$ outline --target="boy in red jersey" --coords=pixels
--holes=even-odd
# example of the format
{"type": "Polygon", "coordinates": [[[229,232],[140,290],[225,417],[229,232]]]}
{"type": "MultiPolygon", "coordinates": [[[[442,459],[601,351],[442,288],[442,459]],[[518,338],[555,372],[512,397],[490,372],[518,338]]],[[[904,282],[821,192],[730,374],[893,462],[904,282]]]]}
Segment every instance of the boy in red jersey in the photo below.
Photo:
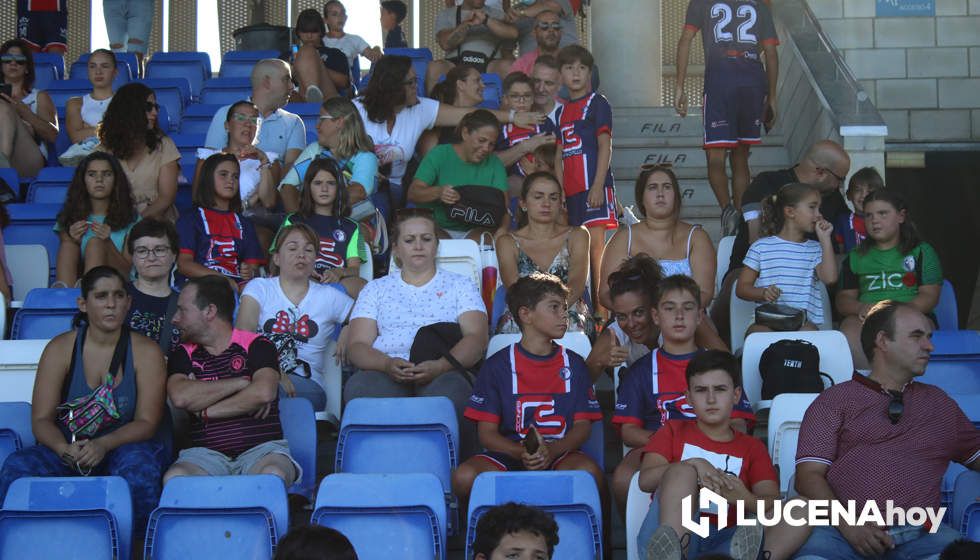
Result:
{"type": "Polygon", "coordinates": [[[479,374],[464,417],[477,422],[479,440],[485,451],[464,462],[453,474],[453,492],[465,504],[475,479],[481,472],[520,470],[585,470],[595,478],[601,496],[606,495],[602,469],[579,449],[589,438],[592,421],[601,421],[602,414],[592,389],[590,377],[582,357],[553,342],[565,335],[568,326],[567,309],[568,290],[556,276],[534,273],[518,280],[507,292],[507,303],[522,332],[521,341],[504,348],[486,360],[479,374]],[[528,442],[529,432],[538,434],[528,442]]]}
{"type": "MultiPolygon", "coordinates": [[[[555,108],[554,120],[559,130],[558,146],[560,150],[556,156],[555,174],[564,188],[569,225],[586,227],[591,235],[590,249],[592,285],[597,287],[603,250],[605,243],[605,230],[617,228],[616,209],[617,205],[611,165],[611,145],[612,117],[611,106],[606,98],[593,90],[591,77],[594,61],[590,51],[578,45],[570,45],[559,50],[558,61],[562,83],[568,89],[569,101],[555,108]]],[[[598,300],[593,292],[593,302],[598,300]]]]}

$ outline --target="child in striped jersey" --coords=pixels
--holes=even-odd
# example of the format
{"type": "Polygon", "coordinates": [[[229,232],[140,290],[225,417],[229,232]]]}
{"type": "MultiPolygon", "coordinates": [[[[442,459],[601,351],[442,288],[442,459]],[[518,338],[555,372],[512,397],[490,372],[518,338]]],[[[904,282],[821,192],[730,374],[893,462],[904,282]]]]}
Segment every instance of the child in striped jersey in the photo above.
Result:
{"type": "MultiPolygon", "coordinates": [[[[761,303],[778,303],[806,311],[807,317],[801,330],[816,330],[816,325],[824,322],[822,300],[817,280],[829,285],[837,281],[838,268],[831,240],[833,227],[820,213],[821,194],[817,188],[804,183],[791,183],[784,186],[775,194],[763,201],[762,237],[749,247],[737,285],[736,294],[740,298],[761,303]]],[[[745,334],[772,330],[764,326],[752,323],[745,334]]]]}

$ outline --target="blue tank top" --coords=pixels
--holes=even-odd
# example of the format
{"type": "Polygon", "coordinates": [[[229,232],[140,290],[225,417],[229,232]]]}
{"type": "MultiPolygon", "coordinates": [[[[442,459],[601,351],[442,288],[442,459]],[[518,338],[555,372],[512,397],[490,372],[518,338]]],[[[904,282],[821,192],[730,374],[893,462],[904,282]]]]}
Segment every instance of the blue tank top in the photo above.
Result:
{"type": "MultiPolygon", "coordinates": [[[[130,339],[122,366],[123,371],[121,383],[113,387],[113,397],[120,415],[119,420],[99,432],[99,436],[113,431],[121,426],[133,421],[136,407],[136,393],[135,370],[132,352],[132,341],[130,339]]],[[[76,339],[72,357],[72,367],[66,395],[62,402],[69,401],[92,393],[93,388],[89,387],[84,371],[84,362],[82,353],[87,327],[83,326],[77,329],[76,339]]],[[[71,435],[63,424],[58,424],[68,441],[71,435]]],[[[129,329],[123,329],[123,336],[131,336],[129,329]]],[[[114,378],[118,378],[119,372],[113,372],[114,378]]]]}

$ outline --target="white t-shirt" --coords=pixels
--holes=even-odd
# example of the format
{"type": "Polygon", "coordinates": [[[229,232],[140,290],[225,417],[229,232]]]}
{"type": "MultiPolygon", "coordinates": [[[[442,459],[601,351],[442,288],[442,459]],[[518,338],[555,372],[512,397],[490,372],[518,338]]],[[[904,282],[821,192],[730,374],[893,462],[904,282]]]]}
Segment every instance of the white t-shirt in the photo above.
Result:
{"type": "Polygon", "coordinates": [[[340,38],[332,38],[328,36],[323,36],[323,42],[324,46],[339,49],[347,56],[349,64],[353,67],[354,61],[362,52],[371,47],[361,36],[350,34],[346,34],[340,38]]]}
{"type": "Polygon", "coordinates": [[[311,378],[326,389],[322,376],[325,360],[334,358],[325,355],[325,348],[337,325],[343,322],[354,303],[350,297],[334,287],[310,281],[308,292],[299,305],[294,305],[282,291],[278,277],[268,278],[255,278],[245,286],[242,295],[250,297],[259,304],[258,331],[275,344],[280,356],[280,370],[305,375],[305,370],[296,358],[309,365],[311,378]]]}
{"type": "MultiPolygon", "coordinates": [[[[240,170],[240,194],[244,204],[258,187],[261,179],[259,168],[261,162],[257,159],[246,159],[239,160],[240,170]]],[[[197,148],[197,159],[204,160],[212,155],[224,151],[208,148],[197,148]]],[[[278,154],[274,153],[266,152],[266,155],[272,163],[278,159],[278,154]]]]}
{"type": "Polygon", "coordinates": [[[392,274],[371,281],[361,290],[350,319],[363,318],[372,319],[377,323],[378,335],[372,347],[392,357],[409,359],[411,347],[418,329],[423,326],[441,322],[456,322],[463,313],[470,311],[487,312],[478,290],[470,279],[458,274],[439,269],[434,277],[425,285],[416,287],[403,281],[400,274],[392,274]]]}
{"type": "Polygon", "coordinates": [[[759,276],[755,283],[755,287],[767,287],[775,284],[782,292],[776,303],[784,304],[807,312],[807,319],[813,324],[818,325],[824,322],[822,300],[815,269],[822,261],[822,250],[819,242],[811,239],[799,243],[785,240],[776,236],[767,236],[759,239],[750,246],[743,261],[744,265],[758,272],[759,276]]]}
{"type": "Polygon", "coordinates": [[[354,100],[355,105],[360,113],[367,133],[373,140],[380,165],[391,162],[392,168],[389,180],[392,184],[400,185],[408,162],[411,158],[419,138],[424,131],[432,128],[435,124],[440,104],[437,100],[421,97],[418,104],[402,109],[396,116],[393,128],[389,134],[386,122],[377,123],[369,120],[361,100],[354,100]]]}

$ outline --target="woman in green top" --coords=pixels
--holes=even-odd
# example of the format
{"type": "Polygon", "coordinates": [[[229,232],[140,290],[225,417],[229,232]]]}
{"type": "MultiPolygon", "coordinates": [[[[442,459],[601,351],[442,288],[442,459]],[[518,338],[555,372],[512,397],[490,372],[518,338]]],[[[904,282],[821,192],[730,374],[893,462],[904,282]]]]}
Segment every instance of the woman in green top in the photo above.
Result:
{"type": "Polygon", "coordinates": [[[124,251],[125,238],[139,217],[135,209],[130,183],[117,158],[104,152],[93,152],[82,160],[77,167],[66,195],[65,203],[57,216],[54,230],[59,234],[60,242],[56,263],[56,286],[73,287],[81,274],[101,265],[108,265],[120,272],[125,278],[130,275],[131,259],[124,251]]]}
{"type": "Polygon", "coordinates": [[[943,278],[940,262],[934,249],[922,240],[910,218],[907,203],[901,195],[892,190],[882,189],[870,194],[863,200],[868,237],[847,255],[842,265],[840,289],[836,298],[837,311],[844,317],[840,327],[849,341],[855,368],[864,370],[869,367],[860,339],[861,327],[870,308],[879,301],[892,300],[909,303],[934,320],[932,313],[938,302],[943,278]]]}
{"type": "Polygon", "coordinates": [[[482,233],[500,234],[506,232],[508,220],[504,219],[496,232],[481,227],[471,228],[465,224],[450,219],[445,210],[460,200],[460,195],[454,187],[472,185],[491,187],[506,193],[507,189],[507,175],[503,164],[493,152],[500,129],[500,121],[489,111],[480,109],[465,115],[459,124],[460,142],[442,145],[431,149],[420,164],[407,194],[408,201],[418,206],[432,209],[439,228],[439,238],[466,238],[478,240],[482,233]]]}

